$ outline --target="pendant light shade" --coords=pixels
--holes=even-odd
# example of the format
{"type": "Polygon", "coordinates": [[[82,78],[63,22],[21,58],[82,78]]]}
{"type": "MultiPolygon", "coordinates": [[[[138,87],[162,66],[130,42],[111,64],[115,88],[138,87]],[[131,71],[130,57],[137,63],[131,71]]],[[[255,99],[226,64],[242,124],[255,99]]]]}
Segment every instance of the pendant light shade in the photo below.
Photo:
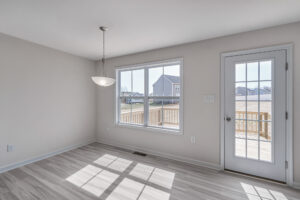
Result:
{"type": "Polygon", "coordinates": [[[100,86],[105,87],[113,85],[115,83],[115,79],[107,77],[97,76],[93,76],[92,79],[94,82],[95,83],[100,86]]]}
{"type": "Polygon", "coordinates": [[[100,86],[105,87],[113,85],[115,83],[115,79],[111,78],[106,76],[105,71],[105,40],[105,31],[108,30],[106,27],[101,27],[99,28],[103,33],[103,49],[102,66],[102,72],[101,76],[95,76],[91,77],[94,83],[100,86]]]}

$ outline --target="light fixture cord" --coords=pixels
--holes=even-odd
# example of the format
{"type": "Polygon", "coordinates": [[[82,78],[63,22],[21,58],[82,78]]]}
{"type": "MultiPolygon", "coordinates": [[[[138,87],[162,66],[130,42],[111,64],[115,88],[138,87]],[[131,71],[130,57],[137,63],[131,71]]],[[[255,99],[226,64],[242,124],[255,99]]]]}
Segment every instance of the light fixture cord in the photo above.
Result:
{"type": "Polygon", "coordinates": [[[103,50],[102,65],[102,73],[104,76],[105,77],[106,77],[105,68],[105,30],[103,30],[103,50]]]}

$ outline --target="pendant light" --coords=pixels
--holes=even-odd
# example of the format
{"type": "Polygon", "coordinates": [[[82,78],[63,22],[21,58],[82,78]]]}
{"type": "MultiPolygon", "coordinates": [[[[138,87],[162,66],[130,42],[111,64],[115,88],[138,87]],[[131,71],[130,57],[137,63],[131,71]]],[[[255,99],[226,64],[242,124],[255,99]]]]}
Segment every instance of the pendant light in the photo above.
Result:
{"type": "Polygon", "coordinates": [[[98,28],[103,32],[103,56],[101,62],[102,60],[102,69],[101,76],[95,76],[91,77],[94,82],[95,83],[100,86],[105,87],[113,85],[115,83],[115,79],[107,77],[105,71],[105,31],[109,30],[108,29],[107,27],[102,27],[98,28]]]}

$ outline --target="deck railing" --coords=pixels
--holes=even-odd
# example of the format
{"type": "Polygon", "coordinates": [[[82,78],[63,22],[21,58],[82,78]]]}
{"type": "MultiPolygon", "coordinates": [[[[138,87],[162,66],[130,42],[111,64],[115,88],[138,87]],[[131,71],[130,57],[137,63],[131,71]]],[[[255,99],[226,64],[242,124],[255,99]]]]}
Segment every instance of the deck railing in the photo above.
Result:
{"type": "Polygon", "coordinates": [[[270,135],[269,133],[271,130],[271,124],[269,121],[271,120],[271,116],[270,114],[266,112],[262,112],[258,113],[259,112],[254,112],[236,111],[236,119],[242,119],[240,120],[236,120],[236,123],[235,128],[236,132],[245,132],[246,130],[246,123],[247,125],[247,133],[253,133],[257,134],[259,131],[260,136],[267,138],[265,139],[270,139],[270,135]]]}
{"type": "MultiPolygon", "coordinates": [[[[236,111],[236,119],[242,119],[240,120],[236,120],[235,128],[236,132],[245,132],[247,128],[247,134],[248,133],[252,134],[256,134],[259,132],[260,136],[267,138],[265,139],[270,139],[271,123],[269,122],[271,118],[270,114],[266,112],[254,112],[236,111]],[[247,114],[247,124],[246,122],[246,113],[247,114]],[[246,129],[246,124],[248,125],[246,129]]],[[[167,107],[163,108],[154,108],[149,110],[149,125],[160,126],[164,123],[166,125],[172,125],[179,126],[179,109],[170,107],[170,108],[167,107]]],[[[132,113],[128,112],[122,113],[119,120],[123,123],[144,124],[144,111],[133,111],[132,113]]]]}
{"type": "MultiPolygon", "coordinates": [[[[170,108],[167,107],[163,108],[154,108],[149,110],[149,124],[152,125],[160,126],[163,124],[162,123],[170,125],[178,125],[179,123],[179,109],[177,108],[170,108]]],[[[132,113],[128,112],[124,113],[122,113],[120,117],[120,121],[123,123],[128,123],[143,124],[144,122],[144,111],[133,111],[132,113]],[[132,116],[132,121],[131,119],[132,116]]]]}

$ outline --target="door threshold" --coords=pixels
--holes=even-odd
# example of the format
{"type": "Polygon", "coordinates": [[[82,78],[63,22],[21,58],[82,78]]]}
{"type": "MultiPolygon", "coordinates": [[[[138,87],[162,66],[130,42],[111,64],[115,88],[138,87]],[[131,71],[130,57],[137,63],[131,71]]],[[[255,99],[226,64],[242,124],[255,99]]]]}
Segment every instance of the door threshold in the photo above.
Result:
{"type": "Polygon", "coordinates": [[[267,178],[262,177],[249,174],[245,173],[232,170],[226,169],[224,169],[224,171],[232,174],[243,176],[248,178],[257,179],[255,180],[266,181],[272,183],[283,185],[287,185],[286,182],[279,181],[267,178]]]}

